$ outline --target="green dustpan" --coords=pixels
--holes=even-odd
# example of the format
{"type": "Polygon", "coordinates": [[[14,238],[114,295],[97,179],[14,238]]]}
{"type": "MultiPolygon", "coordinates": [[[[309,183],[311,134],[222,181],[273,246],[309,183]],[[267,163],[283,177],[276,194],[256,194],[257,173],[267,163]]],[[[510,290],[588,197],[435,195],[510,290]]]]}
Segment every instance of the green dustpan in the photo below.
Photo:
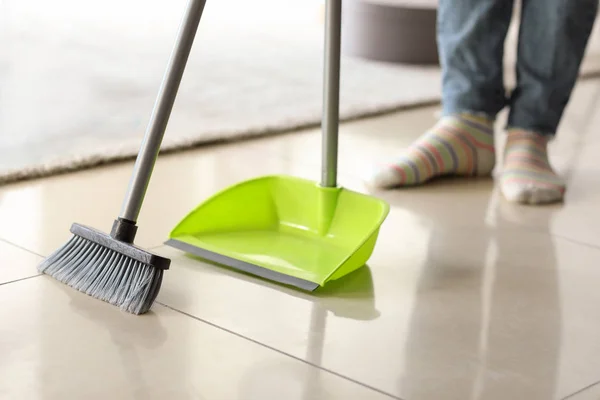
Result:
{"type": "Polygon", "coordinates": [[[328,282],[349,274],[366,263],[373,251],[381,225],[389,212],[389,204],[379,199],[339,187],[336,182],[337,166],[341,19],[341,0],[328,0],[326,14],[325,47],[323,137],[323,170],[321,183],[289,176],[266,176],[243,182],[228,188],[207,200],[190,213],[172,230],[167,245],[208,260],[274,281],[312,291],[328,282]]]}

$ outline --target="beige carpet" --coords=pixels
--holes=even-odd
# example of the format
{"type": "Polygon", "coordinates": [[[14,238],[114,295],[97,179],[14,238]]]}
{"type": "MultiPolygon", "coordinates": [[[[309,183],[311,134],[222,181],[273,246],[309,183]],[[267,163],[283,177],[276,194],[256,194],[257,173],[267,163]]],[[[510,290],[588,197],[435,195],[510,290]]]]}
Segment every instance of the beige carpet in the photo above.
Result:
{"type": "MultiPolygon", "coordinates": [[[[6,0],[0,3],[0,149],[0,183],[86,167],[135,155],[147,122],[185,2],[181,0],[106,0],[100,3],[69,0],[6,0]]],[[[274,133],[318,124],[321,112],[322,25],[319,16],[319,0],[256,0],[209,0],[166,135],[163,148],[173,150],[211,142],[274,133]]],[[[342,64],[341,112],[344,120],[439,101],[439,69],[387,65],[344,57],[342,64]]],[[[600,71],[595,53],[588,58],[584,71],[591,74],[600,71]]]]}

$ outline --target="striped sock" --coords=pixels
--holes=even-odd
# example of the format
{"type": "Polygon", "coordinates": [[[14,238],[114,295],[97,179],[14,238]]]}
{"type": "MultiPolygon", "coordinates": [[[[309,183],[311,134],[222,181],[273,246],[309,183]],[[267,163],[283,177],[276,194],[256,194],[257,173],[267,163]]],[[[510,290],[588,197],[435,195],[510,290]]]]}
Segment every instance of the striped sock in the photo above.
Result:
{"type": "Polygon", "coordinates": [[[522,130],[511,130],[508,134],[504,156],[504,167],[500,180],[502,193],[507,200],[527,204],[541,204],[562,201],[565,191],[565,183],[553,170],[548,161],[547,146],[548,138],[538,134],[522,130]]]}
{"type": "Polygon", "coordinates": [[[469,115],[444,117],[432,128],[423,135],[396,159],[391,163],[377,170],[368,179],[370,185],[379,188],[388,188],[422,184],[435,177],[445,175],[478,176],[489,175],[494,168],[495,160],[495,155],[493,131],[493,121],[480,117],[469,115]]]}

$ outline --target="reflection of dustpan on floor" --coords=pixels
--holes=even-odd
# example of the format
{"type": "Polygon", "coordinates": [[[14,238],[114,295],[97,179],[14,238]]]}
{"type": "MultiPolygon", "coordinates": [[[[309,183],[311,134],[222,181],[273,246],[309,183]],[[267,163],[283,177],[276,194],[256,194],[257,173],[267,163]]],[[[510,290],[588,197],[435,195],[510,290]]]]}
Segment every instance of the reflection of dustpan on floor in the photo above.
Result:
{"type": "Polygon", "coordinates": [[[389,205],[382,200],[342,188],[337,186],[337,161],[340,63],[341,15],[341,0],[328,0],[325,35],[323,141],[323,170],[321,184],[299,178],[286,176],[270,176],[257,178],[233,186],[213,196],[190,213],[174,228],[166,244],[205,259],[271,280],[311,291],[331,280],[339,278],[364,265],[370,257],[376,242],[380,227],[389,212],[389,205]]]}

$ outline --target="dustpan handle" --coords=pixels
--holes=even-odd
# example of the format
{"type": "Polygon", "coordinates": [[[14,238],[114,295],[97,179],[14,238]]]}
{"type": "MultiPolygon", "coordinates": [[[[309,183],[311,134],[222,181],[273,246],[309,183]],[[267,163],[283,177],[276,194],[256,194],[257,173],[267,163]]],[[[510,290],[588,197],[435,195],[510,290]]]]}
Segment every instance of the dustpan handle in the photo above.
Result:
{"type": "Polygon", "coordinates": [[[173,50],[157,96],[147,129],[137,157],[125,199],[121,211],[120,218],[135,223],[139,215],[146,192],[160,148],[161,144],[178,90],[204,8],[206,0],[190,0],[187,6],[179,28],[173,50]]]}
{"type": "Polygon", "coordinates": [[[321,187],[337,187],[337,179],[338,144],[339,112],[340,63],[341,41],[341,24],[342,0],[326,0],[326,6],[325,19],[324,52],[323,91],[322,140],[322,168],[321,187]]]}

